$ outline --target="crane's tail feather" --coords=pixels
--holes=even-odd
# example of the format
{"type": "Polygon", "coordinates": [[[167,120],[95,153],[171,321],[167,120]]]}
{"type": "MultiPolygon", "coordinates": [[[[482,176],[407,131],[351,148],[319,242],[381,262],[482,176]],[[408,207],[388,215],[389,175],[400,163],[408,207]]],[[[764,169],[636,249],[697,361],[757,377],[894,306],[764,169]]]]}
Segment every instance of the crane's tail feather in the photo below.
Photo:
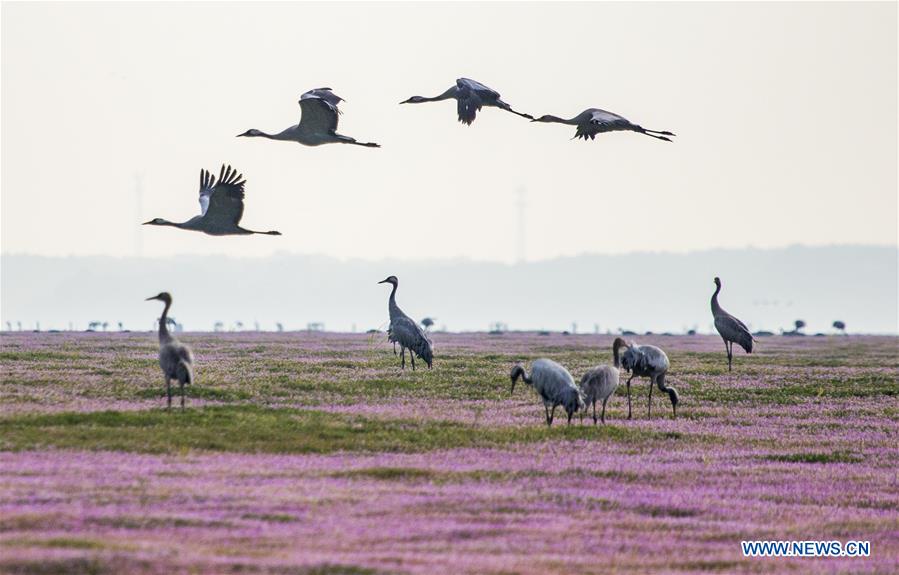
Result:
{"type": "Polygon", "coordinates": [[[194,382],[194,377],[191,364],[183,360],[178,363],[176,370],[176,376],[179,382],[182,382],[186,384],[190,384],[194,382]]]}

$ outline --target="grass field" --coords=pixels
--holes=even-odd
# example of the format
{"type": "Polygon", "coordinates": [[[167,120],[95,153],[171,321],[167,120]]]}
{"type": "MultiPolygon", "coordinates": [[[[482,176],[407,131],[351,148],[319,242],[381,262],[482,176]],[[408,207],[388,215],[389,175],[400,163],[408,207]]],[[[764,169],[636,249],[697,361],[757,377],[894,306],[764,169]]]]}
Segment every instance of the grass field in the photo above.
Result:
{"type": "Polygon", "coordinates": [[[0,418],[0,571],[11,573],[250,573],[305,574],[460,573],[897,573],[899,567],[899,338],[887,337],[762,338],[754,355],[737,354],[734,372],[728,374],[723,343],[716,337],[641,337],[667,350],[672,364],[669,381],[682,396],[675,421],[664,393],[654,393],[653,419],[646,417],[647,380],[634,380],[634,420],[627,421],[623,386],[610,401],[606,425],[594,427],[588,419],[566,428],[563,417],[547,430],[542,406],[531,389],[520,384],[510,397],[508,372],[514,363],[548,356],[566,365],[577,378],[590,366],[611,361],[611,336],[435,334],[435,369],[403,372],[383,335],[238,333],[183,335],[197,355],[197,383],[189,389],[187,410],[166,412],[154,334],[3,334],[2,339],[2,414],[0,418]],[[870,558],[743,559],[739,541],[748,540],[870,540],[870,558]]]}

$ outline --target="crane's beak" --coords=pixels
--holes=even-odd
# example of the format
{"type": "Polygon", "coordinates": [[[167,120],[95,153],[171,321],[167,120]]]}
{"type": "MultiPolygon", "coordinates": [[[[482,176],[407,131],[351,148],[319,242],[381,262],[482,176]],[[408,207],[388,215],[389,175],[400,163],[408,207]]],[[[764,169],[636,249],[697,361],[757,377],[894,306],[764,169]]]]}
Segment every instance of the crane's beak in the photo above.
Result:
{"type": "Polygon", "coordinates": [[[153,220],[149,220],[151,221],[143,222],[142,225],[148,225],[153,223],[153,220]]]}
{"type": "Polygon", "coordinates": [[[157,300],[159,299],[158,296],[151,296],[153,297],[146,298],[145,301],[157,300]]]}
{"type": "Polygon", "coordinates": [[[388,280],[386,279],[378,282],[377,283],[379,284],[388,283],[388,280]]]}
{"type": "Polygon", "coordinates": [[[399,104],[405,104],[410,103],[411,99],[410,97],[409,99],[399,102],[399,104]]]}

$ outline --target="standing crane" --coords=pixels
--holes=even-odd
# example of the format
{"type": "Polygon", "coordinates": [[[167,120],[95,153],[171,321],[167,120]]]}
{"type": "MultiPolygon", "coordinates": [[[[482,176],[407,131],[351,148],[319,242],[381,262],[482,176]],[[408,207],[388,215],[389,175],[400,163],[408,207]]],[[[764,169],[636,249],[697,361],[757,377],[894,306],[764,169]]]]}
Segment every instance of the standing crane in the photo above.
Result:
{"type": "Polygon", "coordinates": [[[628,419],[632,419],[631,404],[631,380],[635,377],[646,377],[650,378],[648,416],[651,417],[652,394],[653,385],[657,385],[660,390],[667,393],[673,409],[673,415],[676,419],[676,407],[679,402],[679,396],[676,388],[665,385],[665,377],[670,364],[669,360],[665,352],[656,346],[648,345],[638,345],[633,342],[626,342],[621,338],[616,338],[613,343],[613,356],[615,365],[619,365],[631,374],[626,383],[628,398],[628,419]],[[621,348],[625,349],[624,353],[620,354],[621,348]]]}
{"type": "Polygon", "coordinates": [[[673,141],[666,136],[676,136],[672,133],[667,131],[659,131],[646,129],[639,125],[632,123],[622,116],[600,109],[590,108],[569,119],[564,119],[550,115],[544,115],[531,121],[535,122],[568,124],[578,126],[574,138],[580,138],[593,140],[597,134],[601,133],[619,131],[631,131],[643,134],[660,140],[673,141]]]}
{"type": "Polygon", "coordinates": [[[408,348],[413,370],[414,372],[415,368],[414,356],[416,355],[427,363],[429,370],[432,366],[433,356],[432,343],[424,331],[407,315],[397,305],[395,297],[398,286],[398,278],[392,275],[378,283],[390,283],[392,287],[388,305],[390,320],[388,331],[388,340],[395,345],[399,342],[402,359],[401,369],[405,369],[405,352],[408,348]]]}
{"type": "Polygon", "coordinates": [[[229,166],[222,165],[218,181],[208,170],[201,170],[200,175],[199,201],[201,208],[201,214],[181,223],[170,222],[162,218],[155,218],[142,225],[171,226],[186,230],[197,231],[216,236],[261,234],[266,235],[282,235],[277,231],[258,232],[246,229],[239,225],[244,210],[245,182],[243,176],[229,166]]]}
{"type": "Polygon", "coordinates": [[[300,96],[299,103],[302,113],[300,123],[275,134],[269,134],[257,129],[249,129],[237,137],[260,137],[276,140],[293,141],[308,146],[317,146],[325,144],[338,143],[378,148],[380,144],[369,142],[359,142],[353,138],[337,133],[339,109],[338,104],[344,100],[332,92],[330,88],[321,88],[308,91],[300,96]]]}
{"type": "Polygon", "coordinates": [[[554,418],[554,412],[557,406],[562,405],[566,412],[569,426],[573,415],[577,410],[585,408],[584,399],[580,390],[575,384],[571,374],[561,365],[549,359],[543,358],[533,362],[530,377],[522,365],[515,365],[512,369],[510,375],[512,384],[510,393],[514,393],[515,384],[520,377],[526,384],[531,385],[541,398],[544,404],[547,426],[551,426],[554,418]]]}
{"type": "Polygon", "coordinates": [[[158,335],[160,347],[159,356],[159,363],[164,375],[167,398],[167,408],[171,408],[172,396],[171,383],[173,379],[179,383],[182,411],[185,403],[184,385],[193,383],[194,379],[192,367],[193,363],[193,355],[191,349],[170,334],[167,327],[167,315],[172,303],[172,296],[167,292],[162,292],[157,295],[149,298],[145,301],[158,300],[164,302],[165,306],[162,315],[159,320],[159,330],[158,335]]]}
{"type": "Polygon", "coordinates": [[[596,409],[596,400],[602,400],[602,410],[600,419],[604,424],[604,415],[608,399],[613,395],[619,385],[619,374],[620,360],[613,346],[613,366],[605,365],[598,366],[585,373],[580,382],[580,386],[588,406],[592,403],[594,426],[597,422],[596,409]]]}
{"type": "Polygon", "coordinates": [[[413,104],[453,99],[457,100],[457,107],[458,121],[466,125],[471,125],[475,119],[477,113],[483,106],[499,108],[525,118],[533,120],[533,116],[513,110],[510,105],[503,101],[499,93],[492,89],[476,81],[465,78],[459,78],[454,85],[438,96],[432,97],[413,96],[399,104],[413,104]]]}
{"type": "Polygon", "coordinates": [[[718,297],[722,284],[719,278],[715,276],[714,281],[716,288],[711,299],[711,308],[714,318],[714,324],[725,343],[728,361],[728,369],[732,372],[733,343],[740,345],[747,354],[751,354],[754,339],[748,327],[741,321],[724,310],[718,303],[718,297]]]}

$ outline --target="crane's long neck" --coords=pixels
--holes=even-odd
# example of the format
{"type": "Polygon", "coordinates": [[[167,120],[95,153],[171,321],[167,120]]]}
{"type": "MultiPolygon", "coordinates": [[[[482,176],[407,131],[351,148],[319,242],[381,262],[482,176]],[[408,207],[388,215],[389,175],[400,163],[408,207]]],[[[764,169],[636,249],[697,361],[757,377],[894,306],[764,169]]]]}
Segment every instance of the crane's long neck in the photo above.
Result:
{"type": "Polygon", "coordinates": [[[172,339],[167,328],[167,316],[169,309],[171,305],[171,301],[167,301],[165,304],[164,310],[160,318],[159,323],[159,339],[160,343],[166,343],[172,339]]]}
{"type": "Polygon", "coordinates": [[[512,383],[514,388],[515,383],[519,378],[523,380],[527,385],[532,385],[532,379],[528,375],[526,371],[523,366],[518,365],[514,367],[512,374],[512,383]]]}
{"type": "Polygon", "coordinates": [[[389,314],[392,319],[398,316],[402,316],[403,313],[396,303],[396,295],[398,284],[393,284],[392,290],[389,299],[389,314]]]}
{"type": "Polygon", "coordinates": [[[717,315],[723,311],[718,301],[718,295],[721,290],[721,286],[720,282],[717,286],[715,291],[711,299],[711,308],[713,315],[717,315]]]}
{"type": "Polygon", "coordinates": [[[294,126],[284,130],[281,132],[273,134],[267,133],[260,130],[252,130],[244,135],[248,137],[260,137],[275,140],[291,140],[293,132],[296,126],[294,126]]]}
{"type": "Polygon", "coordinates": [[[437,96],[431,97],[420,97],[419,102],[432,102],[441,101],[454,98],[457,94],[458,90],[456,86],[450,88],[443,93],[437,96]]]}
{"type": "Polygon", "coordinates": [[[577,125],[577,121],[576,118],[569,119],[565,119],[561,118],[551,115],[546,115],[542,117],[542,121],[547,122],[552,122],[571,125],[577,125]]]}
{"type": "Polygon", "coordinates": [[[612,347],[613,355],[613,364],[615,368],[620,368],[620,351],[621,347],[626,347],[625,342],[620,338],[616,338],[613,344],[613,349],[612,347]]]}

